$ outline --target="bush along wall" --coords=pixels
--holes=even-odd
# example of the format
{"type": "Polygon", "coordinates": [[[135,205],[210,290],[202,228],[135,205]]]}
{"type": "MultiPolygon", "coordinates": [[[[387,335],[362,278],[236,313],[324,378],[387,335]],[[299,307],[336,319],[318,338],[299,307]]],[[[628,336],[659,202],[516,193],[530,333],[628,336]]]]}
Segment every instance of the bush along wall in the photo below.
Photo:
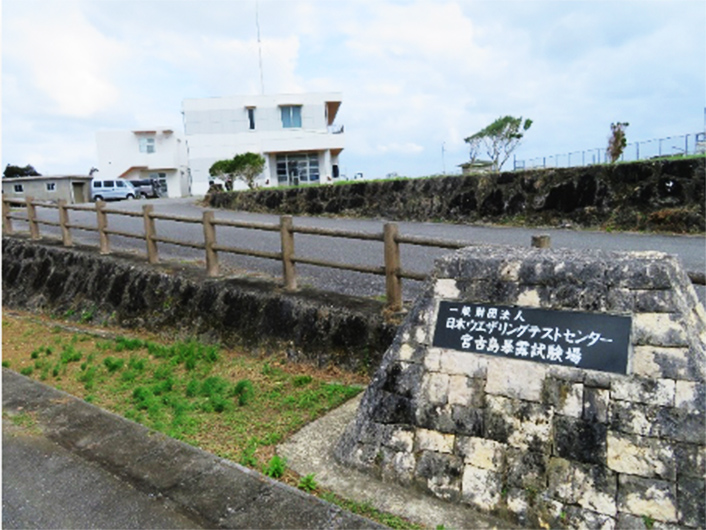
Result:
{"type": "Polygon", "coordinates": [[[609,165],[507,172],[497,175],[483,175],[359,182],[349,184],[251,191],[213,193],[206,198],[210,206],[248,211],[300,215],[340,215],[418,221],[514,223],[532,225],[566,225],[627,230],[647,230],[698,233],[706,231],[705,190],[706,158],[650,161],[609,165]]]}
{"type": "Polygon", "coordinates": [[[285,293],[274,283],[261,280],[207,278],[204,271],[186,266],[172,267],[165,264],[151,266],[129,255],[102,256],[92,248],[69,249],[48,242],[38,243],[15,237],[2,237],[2,299],[4,307],[46,312],[83,321],[114,324],[127,328],[139,328],[161,333],[173,338],[193,338],[266,353],[285,351],[290,360],[310,361],[322,366],[331,364],[358,371],[373,371],[394,336],[396,326],[383,320],[381,302],[303,289],[295,293],[285,293]]]}

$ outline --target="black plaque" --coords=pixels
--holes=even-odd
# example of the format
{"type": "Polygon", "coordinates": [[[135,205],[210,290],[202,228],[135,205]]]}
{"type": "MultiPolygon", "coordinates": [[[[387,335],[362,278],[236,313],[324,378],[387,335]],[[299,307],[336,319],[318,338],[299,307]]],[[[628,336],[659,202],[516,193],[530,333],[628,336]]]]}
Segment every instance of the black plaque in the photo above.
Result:
{"type": "Polygon", "coordinates": [[[622,374],[626,374],[631,328],[631,317],[589,313],[470,303],[441,301],[433,339],[433,346],[451,349],[544,363],[622,374]]]}

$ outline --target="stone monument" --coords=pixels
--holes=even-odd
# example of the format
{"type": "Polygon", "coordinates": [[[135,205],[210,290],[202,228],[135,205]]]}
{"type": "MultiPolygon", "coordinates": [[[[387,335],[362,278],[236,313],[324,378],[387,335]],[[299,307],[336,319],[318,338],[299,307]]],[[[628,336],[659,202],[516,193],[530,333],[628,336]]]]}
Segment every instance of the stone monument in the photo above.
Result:
{"type": "Polygon", "coordinates": [[[441,259],[391,345],[365,393],[355,417],[334,450],[339,461],[391,481],[531,527],[652,528],[704,528],[706,524],[706,314],[677,258],[658,252],[603,252],[480,246],[462,249],[441,259]]]}

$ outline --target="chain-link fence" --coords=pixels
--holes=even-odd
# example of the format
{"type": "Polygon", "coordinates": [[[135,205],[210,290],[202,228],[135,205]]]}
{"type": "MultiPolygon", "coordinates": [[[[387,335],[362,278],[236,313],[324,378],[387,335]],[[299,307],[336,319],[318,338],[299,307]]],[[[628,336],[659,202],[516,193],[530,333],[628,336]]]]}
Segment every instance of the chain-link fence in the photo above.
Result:
{"type": "MultiPolygon", "coordinates": [[[[619,160],[625,162],[682,155],[682,156],[706,153],[706,133],[700,131],[699,133],[680,135],[629,143],[626,146],[619,160]]],[[[574,167],[606,163],[610,162],[606,148],[602,147],[522,160],[513,159],[513,170],[554,167],[574,167]]]]}

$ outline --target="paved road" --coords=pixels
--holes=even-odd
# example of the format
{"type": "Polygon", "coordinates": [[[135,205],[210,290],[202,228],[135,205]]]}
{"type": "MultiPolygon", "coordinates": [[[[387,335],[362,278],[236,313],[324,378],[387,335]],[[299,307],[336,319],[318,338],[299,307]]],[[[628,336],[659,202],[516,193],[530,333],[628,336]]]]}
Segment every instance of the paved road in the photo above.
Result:
{"type": "Polygon", "coordinates": [[[8,529],[123,528],[127,529],[152,528],[200,528],[199,524],[180,513],[164,501],[137,490],[94,463],[86,461],[51,441],[37,431],[14,426],[10,420],[3,419],[2,446],[2,527],[8,529]]]}
{"type": "MultiPolygon", "coordinates": [[[[620,250],[658,250],[679,256],[688,271],[706,271],[706,239],[702,236],[675,236],[632,233],[617,233],[564,229],[540,229],[432,223],[398,222],[401,234],[465,241],[470,244],[529,245],[533,234],[550,234],[553,248],[620,250]]],[[[383,262],[382,243],[295,234],[296,255],[364,265],[381,266],[383,262]]],[[[298,265],[299,284],[308,284],[324,289],[361,296],[375,296],[384,293],[384,278],[376,276],[303,265],[298,265]]],[[[275,252],[279,250],[279,233],[218,227],[217,236],[219,244],[275,252]]],[[[141,211],[143,204],[153,204],[156,212],[200,219],[205,210],[193,198],[126,201],[110,203],[110,207],[128,211],[141,211]]],[[[383,220],[373,220],[309,217],[294,217],[295,225],[325,227],[375,233],[381,232],[383,220]]],[[[433,267],[434,259],[449,251],[403,244],[401,254],[403,269],[425,273],[433,267]]],[[[278,277],[282,275],[281,264],[275,261],[221,253],[218,258],[223,265],[278,277]]],[[[201,225],[157,220],[157,232],[160,236],[199,243],[204,242],[201,225]]],[[[204,260],[203,251],[159,243],[160,258],[204,260]]],[[[216,218],[276,224],[280,217],[273,215],[216,210],[216,218]]],[[[109,227],[139,234],[143,232],[143,219],[109,215],[109,227]]],[[[144,254],[144,241],[111,235],[111,248],[125,250],[136,249],[144,254]]],[[[71,211],[71,222],[95,226],[95,213],[71,211]]],[[[98,238],[95,232],[73,230],[75,241],[97,245],[98,238]]],[[[405,281],[404,299],[413,299],[419,291],[419,282],[405,281]]],[[[39,208],[40,219],[56,220],[56,210],[39,208]]],[[[42,233],[59,233],[55,227],[41,226],[42,233]]],[[[698,287],[699,297],[706,300],[706,288],[698,287]]],[[[15,221],[17,228],[26,230],[26,223],[15,221]]]]}

